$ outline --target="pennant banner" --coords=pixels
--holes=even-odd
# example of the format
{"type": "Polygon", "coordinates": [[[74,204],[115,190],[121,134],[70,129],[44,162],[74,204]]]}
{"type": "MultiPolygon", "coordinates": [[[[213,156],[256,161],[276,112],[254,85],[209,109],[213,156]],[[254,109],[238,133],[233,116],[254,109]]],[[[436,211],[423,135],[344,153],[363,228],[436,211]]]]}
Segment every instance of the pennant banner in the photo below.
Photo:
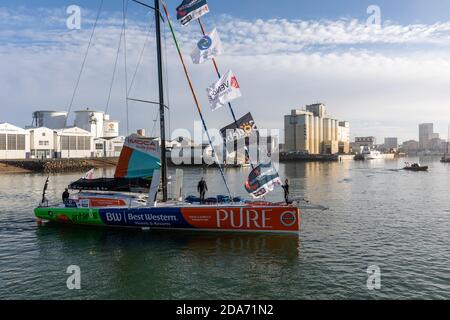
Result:
{"type": "Polygon", "coordinates": [[[223,106],[227,103],[233,100],[242,96],[239,84],[237,80],[232,71],[230,71],[222,76],[218,82],[210,86],[207,90],[208,97],[210,104],[210,106],[213,111],[223,106]]]}
{"type": "Polygon", "coordinates": [[[194,64],[200,64],[215,57],[220,55],[222,52],[222,47],[221,43],[220,38],[216,29],[215,28],[212,32],[205,36],[199,41],[191,54],[192,59],[194,64]]]}
{"type": "Polygon", "coordinates": [[[281,181],[278,173],[273,166],[270,160],[267,164],[260,164],[259,166],[252,170],[245,185],[246,190],[250,194],[255,198],[260,198],[270,192],[274,190],[275,185],[281,185],[281,181]]]}
{"type": "Polygon", "coordinates": [[[177,19],[182,25],[186,25],[193,20],[197,19],[209,12],[209,8],[206,0],[184,0],[181,5],[177,7],[177,19]]]}

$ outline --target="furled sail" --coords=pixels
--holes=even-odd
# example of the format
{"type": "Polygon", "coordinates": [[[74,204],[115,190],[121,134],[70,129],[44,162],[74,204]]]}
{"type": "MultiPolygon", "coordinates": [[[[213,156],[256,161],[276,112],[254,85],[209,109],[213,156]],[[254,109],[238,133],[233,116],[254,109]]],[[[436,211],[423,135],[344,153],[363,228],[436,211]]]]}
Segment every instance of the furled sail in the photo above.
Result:
{"type": "Polygon", "coordinates": [[[161,165],[161,154],[159,142],[153,139],[134,134],[127,137],[120,155],[114,176],[116,178],[149,178],[153,176],[153,172],[160,169],[161,165]]]}

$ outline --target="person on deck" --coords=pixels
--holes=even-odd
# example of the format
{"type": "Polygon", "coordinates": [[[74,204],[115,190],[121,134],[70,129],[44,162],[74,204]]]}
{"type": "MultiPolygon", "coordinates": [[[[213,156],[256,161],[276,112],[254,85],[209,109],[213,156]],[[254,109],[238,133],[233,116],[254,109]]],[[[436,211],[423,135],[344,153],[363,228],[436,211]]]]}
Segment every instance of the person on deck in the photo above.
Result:
{"type": "Polygon", "coordinates": [[[68,200],[70,196],[68,189],[66,188],[62,195],[63,204],[64,202],[65,204],[68,200]]]}
{"type": "Polygon", "coordinates": [[[287,178],[285,181],[285,183],[282,187],[284,191],[284,197],[287,205],[288,203],[289,205],[289,182],[287,178]]]}
{"type": "Polygon", "coordinates": [[[198,191],[200,194],[200,202],[203,203],[205,198],[206,191],[208,191],[208,188],[206,182],[203,177],[202,177],[198,184],[198,188],[197,186],[198,191]]]}

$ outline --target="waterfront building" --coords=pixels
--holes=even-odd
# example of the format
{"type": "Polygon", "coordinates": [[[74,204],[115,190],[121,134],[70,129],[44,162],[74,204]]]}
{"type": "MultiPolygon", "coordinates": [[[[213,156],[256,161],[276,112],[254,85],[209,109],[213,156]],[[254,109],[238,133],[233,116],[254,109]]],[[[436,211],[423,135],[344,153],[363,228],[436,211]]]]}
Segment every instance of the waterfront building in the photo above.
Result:
{"type": "Polygon", "coordinates": [[[95,148],[94,153],[94,157],[119,157],[122,150],[125,139],[125,137],[121,136],[118,137],[110,139],[104,139],[102,138],[94,139],[95,148]]]}
{"type": "Polygon", "coordinates": [[[110,139],[115,138],[119,136],[119,122],[114,120],[110,120],[110,116],[102,111],[98,111],[87,109],[75,111],[75,117],[74,126],[80,128],[84,130],[92,133],[94,139],[101,138],[106,139],[110,139]]]}
{"type": "Polygon", "coordinates": [[[32,126],[27,128],[30,133],[31,140],[30,143],[32,147],[31,158],[64,158],[68,157],[72,158],[98,157],[118,157],[122,149],[125,138],[119,135],[119,121],[111,120],[109,115],[102,111],[87,109],[75,111],[75,118],[72,127],[67,126],[68,113],[61,111],[37,111],[33,112],[33,119],[32,126]],[[54,139],[49,139],[51,135],[54,139]],[[53,131],[53,136],[50,132],[53,131]]]}
{"type": "Polygon", "coordinates": [[[433,127],[433,123],[425,123],[423,124],[419,124],[419,149],[424,150],[429,149],[430,147],[430,142],[433,137],[434,128],[433,127]]]}
{"type": "Polygon", "coordinates": [[[401,149],[405,152],[417,151],[419,148],[419,142],[414,140],[409,140],[402,143],[401,149]]]}
{"type": "Polygon", "coordinates": [[[398,147],[398,138],[396,137],[386,137],[384,141],[384,149],[389,150],[393,149],[397,149],[398,147]]]}
{"type": "Polygon", "coordinates": [[[284,151],[289,152],[306,152],[310,154],[332,154],[349,152],[350,138],[350,126],[349,122],[341,121],[332,118],[327,114],[325,105],[321,103],[306,106],[305,109],[298,109],[292,110],[290,115],[286,115],[284,120],[285,136],[284,151]]]}
{"type": "Polygon", "coordinates": [[[445,140],[438,138],[432,138],[429,143],[429,149],[432,151],[441,152],[445,152],[447,148],[447,143],[445,140]]]}
{"type": "Polygon", "coordinates": [[[21,128],[5,122],[0,124],[0,159],[4,160],[11,159],[25,159],[30,157],[30,135],[28,131],[21,128]]]}
{"type": "Polygon", "coordinates": [[[93,138],[94,138],[92,133],[77,127],[72,127],[70,128],[66,128],[55,130],[56,134],[55,153],[55,158],[88,158],[94,156],[94,147],[93,138]]]}
{"type": "Polygon", "coordinates": [[[355,137],[355,141],[352,145],[353,150],[357,152],[363,147],[366,148],[375,149],[376,145],[376,138],[372,136],[367,136],[369,137],[355,137]]]}
{"type": "Polygon", "coordinates": [[[56,133],[53,129],[46,127],[39,127],[37,128],[31,128],[27,129],[30,135],[30,142],[31,158],[36,159],[49,159],[55,157],[55,147],[56,133]]]}
{"type": "Polygon", "coordinates": [[[48,111],[42,110],[44,111],[36,111],[32,113],[33,119],[31,127],[36,128],[45,127],[51,129],[57,129],[64,128],[67,124],[67,119],[68,113],[61,111],[48,111]]]}

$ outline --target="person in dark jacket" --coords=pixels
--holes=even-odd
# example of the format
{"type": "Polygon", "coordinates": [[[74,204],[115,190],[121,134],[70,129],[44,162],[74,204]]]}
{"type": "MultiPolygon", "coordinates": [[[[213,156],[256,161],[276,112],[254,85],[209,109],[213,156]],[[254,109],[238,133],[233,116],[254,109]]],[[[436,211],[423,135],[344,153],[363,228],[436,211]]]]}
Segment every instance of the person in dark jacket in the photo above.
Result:
{"type": "Polygon", "coordinates": [[[285,197],[286,204],[289,204],[289,183],[288,178],[287,180],[286,178],[284,186],[283,184],[282,187],[284,191],[284,199],[285,197]]]}
{"type": "Polygon", "coordinates": [[[197,188],[200,195],[200,202],[203,203],[205,198],[206,191],[208,191],[208,188],[206,182],[203,177],[202,177],[198,184],[198,186],[197,188]]]}
{"type": "Polygon", "coordinates": [[[62,195],[63,204],[64,202],[65,204],[68,200],[70,196],[68,189],[66,188],[62,195]]]}

